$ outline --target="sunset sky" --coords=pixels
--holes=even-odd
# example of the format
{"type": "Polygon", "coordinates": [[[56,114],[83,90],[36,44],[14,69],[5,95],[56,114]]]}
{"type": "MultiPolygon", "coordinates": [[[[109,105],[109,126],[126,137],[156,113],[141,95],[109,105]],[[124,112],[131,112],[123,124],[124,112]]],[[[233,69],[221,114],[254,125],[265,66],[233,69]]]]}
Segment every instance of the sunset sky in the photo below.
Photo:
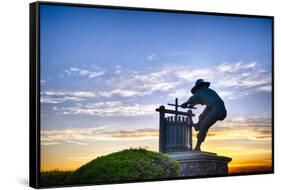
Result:
{"type": "MultiPolygon", "coordinates": [[[[226,120],[217,122],[210,130],[202,149],[222,155],[232,157],[231,168],[255,167],[271,167],[272,98],[271,35],[272,20],[264,18],[252,18],[171,13],[118,10],[109,9],[47,5],[40,5],[40,18],[41,106],[41,170],[73,170],[97,157],[128,148],[144,147],[158,152],[158,115],[155,109],[161,105],[173,102],[177,96],[181,104],[191,96],[190,90],[199,77],[211,82],[210,88],[215,89],[225,102],[228,113],[226,120]]],[[[194,119],[196,123],[198,115],[204,107],[199,105],[194,119]]],[[[196,135],[192,140],[196,141],[196,135]]]]}

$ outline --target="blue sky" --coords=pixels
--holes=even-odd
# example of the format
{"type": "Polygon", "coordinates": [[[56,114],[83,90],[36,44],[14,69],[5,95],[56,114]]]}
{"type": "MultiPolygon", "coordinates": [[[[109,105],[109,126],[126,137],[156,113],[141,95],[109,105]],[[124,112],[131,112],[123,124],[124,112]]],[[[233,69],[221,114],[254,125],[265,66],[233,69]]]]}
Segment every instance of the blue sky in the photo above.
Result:
{"type": "MultiPolygon", "coordinates": [[[[41,104],[42,130],[52,132],[56,130],[79,129],[94,129],[96,135],[100,134],[98,130],[110,132],[130,131],[153,130],[158,130],[158,116],[154,109],[173,101],[177,96],[180,103],[187,100],[190,95],[190,90],[199,77],[211,82],[211,88],[217,91],[224,100],[228,111],[228,120],[256,118],[271,118],[271,68],[271,53],[272,49],[271,32],[271,20],[264,18],[252,18],[172,13],[135,11],[47,5],[40,5],[40,29],[41,83],[41,104]]],[[[58,135],[42,138],[46,145],[58,144],[61,139],[58,135]]],[[[82,143],[76,138],[71,138],[64,142],[77,144],[82,143]]],[[[204,108],[198,106],[197,115],[204,108]]]]}
{"type": "MultiPolygon", "coordinates": [[[[118,84],[107,82],[111,79],[128,80],[135,72],[146,75],[156,72],[165,71],[175,73],[178,68],[168,68],[179,65],[178,70],[183,68],[187,71],[211,69],[223,64],[236,65],[234,64],[248,65],[254,62],[256,70],[245,69],[244,72],[255,74],[257,69],[265,70],[265,75],[270,76],[271,68],[271,20],[264,19],[185,14],[157,13],[138,11],[133,11],[56,6],[41,5],[41,79],[46,83],[42,85],[42,90],[57,91],[106,91],[118,88],[118,84]],[[81,71],[93,72],[98,76],[81,75],[81,71]],[[122,76],[117,76],[116,71],[122,76]]],[[[271,93],[253,93],[251,98],[237,100],[233,105],[237,111],[234,115],[239,115],[238,111],[246,100],[251,106],[243,107],[242,113],[254,115],[270,114],[270,107],[266,105],[270,99],[271,93]]],[[[162,89],[146,96],[137,96],[137,102],[165,104],[170,99],[164,98],[159,102],[162,89]]],[[[164,91],[163,95],[185,89],[190,89],[192,84],[200,75],[196,78],[191,78],[184,83],[164,91]]],[[[129,101],[121,97],[113,96],[111,100],[129,101]]],[[[266,86],[271,84],[269,79],[263,84],[257,86],[266,86]]],[[[241,71],[229,73],[234,76],[241,74],[241,71]]],[[[175,77],[165,73],[165,78],[175,77]]],[[[42,107],[49,109],[50,104],[42,107]]],[[[134,101],[134,96],[127,99],[134,101]]],[[[129,90],[130,86],[123,85],[129,90]]],[[[64,104],[71,104],[67,100],[64,104]]],[[[264,80],[262,77],[256,80],[264,80]]],[[[212,70],[214,74],[218,71],[212,70]]],[[[203,73],[201,78],[205,77],[203,73]]],[[[215,80],[223,80],[223,78],[215,80]]]]}

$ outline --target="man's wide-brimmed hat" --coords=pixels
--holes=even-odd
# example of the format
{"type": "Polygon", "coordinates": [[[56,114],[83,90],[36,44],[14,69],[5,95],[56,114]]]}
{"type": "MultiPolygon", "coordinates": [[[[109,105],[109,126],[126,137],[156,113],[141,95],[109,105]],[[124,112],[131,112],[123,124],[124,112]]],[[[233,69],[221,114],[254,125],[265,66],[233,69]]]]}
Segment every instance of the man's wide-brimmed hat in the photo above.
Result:
{"type": "Polygon", "coordinates": [[[209,87],[210,86],[210,82],[207,82],[202,79],[198,79],[195,84],[195,86],[191,89],[191,93],[193,94],[196,93],[197,90],[203,87],[209,87]]]}

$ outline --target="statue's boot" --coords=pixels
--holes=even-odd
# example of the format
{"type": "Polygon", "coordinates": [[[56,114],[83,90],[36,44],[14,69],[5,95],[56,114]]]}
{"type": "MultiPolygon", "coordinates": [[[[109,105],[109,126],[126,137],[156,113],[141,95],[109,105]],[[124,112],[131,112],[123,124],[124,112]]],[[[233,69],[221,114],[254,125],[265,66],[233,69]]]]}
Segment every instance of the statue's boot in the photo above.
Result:
{"type": "Polygon", "coordinates": [[[200,145],[197,144],[194,149],[194,151],[201,151],[200,145]]]}
{"type": "Polygon", "coordinates": [[[201,145],[203,141],[202,140],[202,136],[200,135],[200,131],[197,135],[197,141],[196,145],[194,149],[194,151],[201,151],[201,145]]]}
{"type": "Polygon", "coordinates": [[[194,149],[194,151],[201,151],[201,148],[196,146],[194,149]]]}

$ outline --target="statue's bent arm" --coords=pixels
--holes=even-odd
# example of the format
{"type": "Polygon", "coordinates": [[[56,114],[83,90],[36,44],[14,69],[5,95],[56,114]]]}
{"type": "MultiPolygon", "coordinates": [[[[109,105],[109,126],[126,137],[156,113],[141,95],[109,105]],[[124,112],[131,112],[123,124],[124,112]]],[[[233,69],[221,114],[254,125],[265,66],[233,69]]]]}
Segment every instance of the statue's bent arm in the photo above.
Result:
{"type": "Polygon", "coordinates": [[[187,108],[187,106],[193,107],[194,106],[198,104],[202,104],[200,103],[202,102],[200,96],[198,94],[194,94],[194,95],[190,97],[188,101],[184,102],[181,106],[183,108],[187,108]]]}

